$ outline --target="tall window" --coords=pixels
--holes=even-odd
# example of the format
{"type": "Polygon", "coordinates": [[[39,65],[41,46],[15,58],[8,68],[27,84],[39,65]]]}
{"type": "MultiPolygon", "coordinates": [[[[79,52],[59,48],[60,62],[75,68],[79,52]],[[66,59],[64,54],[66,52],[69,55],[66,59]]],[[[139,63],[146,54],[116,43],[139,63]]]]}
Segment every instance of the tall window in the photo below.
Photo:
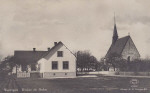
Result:
{"type": "Polygon", "coordinates": [[[130,56],[128,56],[128,62],[130,62],[130,56]]]}
{"type": "Polygon", "coordinates": [[[57,51],[57,57],[63,57],[63,51],[57,51]]]}
{"type": "Polygon", "coordinates": [[[58,69],[58,62],[56,61],[52,61],[52,70],[58,69]]]}
{"type": "Polygon", "coordinates": [[[67,61],[63,61],[63,69],[69,69],[69,62],[67,61]]]}

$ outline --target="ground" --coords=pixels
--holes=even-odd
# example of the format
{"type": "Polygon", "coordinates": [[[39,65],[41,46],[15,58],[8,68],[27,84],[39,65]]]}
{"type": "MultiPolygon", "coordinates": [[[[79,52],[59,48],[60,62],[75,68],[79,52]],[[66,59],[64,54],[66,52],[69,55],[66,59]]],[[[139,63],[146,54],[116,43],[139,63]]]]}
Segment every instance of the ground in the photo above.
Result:
{"type": "Polygon", "coordinates": [[[17,79],[12,76],[8,76],[0,79],[0,93],[149,93],[150,91],[150,78],[144,78],[124,77],[106,76],[97,75],[97,77],[86,77],[70,78],[48,79],[38,79],[28,78],[17,79]],[[138,80],[138,83],[131,83],[131,79],[132,80],[134,79],[138,80]],[[133,86],[134,85],[136,86],[133,86]]]}

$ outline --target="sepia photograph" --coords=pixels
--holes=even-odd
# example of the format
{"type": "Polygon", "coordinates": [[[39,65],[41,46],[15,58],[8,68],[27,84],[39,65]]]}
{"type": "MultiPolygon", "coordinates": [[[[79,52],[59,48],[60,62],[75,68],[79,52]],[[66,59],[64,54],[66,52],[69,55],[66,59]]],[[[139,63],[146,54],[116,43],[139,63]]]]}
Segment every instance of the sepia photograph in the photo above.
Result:
{"type": "Polygon", "coordinates": [[[150,93],[150,18],[150,0],[0,0],[0,93],[150,93]]]}

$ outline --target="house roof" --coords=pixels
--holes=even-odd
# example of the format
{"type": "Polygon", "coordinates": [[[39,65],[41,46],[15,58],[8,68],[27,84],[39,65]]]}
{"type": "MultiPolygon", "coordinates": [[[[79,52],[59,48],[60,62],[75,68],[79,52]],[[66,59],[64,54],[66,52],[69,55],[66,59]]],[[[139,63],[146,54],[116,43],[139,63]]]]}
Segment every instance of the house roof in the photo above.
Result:
{"type": "Polygon", "coordinates": [[[64,44],[60,41],[61,42],[57,43],[58,44],[53,47],[52,48],[51,50],[44,54],[46,55],[43,55],[43,58],[47,59],[47,60],[58,50],[63,46],[65,46],[67,50],[68,49],[70,52],[70,53],[74,55],[75,56],[64,44]]]}
{"type": "Polygon", "coordinates": [[[64,46],[73,54],[61,41],[59,42],[48,51],[15,51],[14,55],[15,59],[15,62],[19,64],[30,64],[35,63],[42,58],[44,58],[48,60],[55,52],[63,46],[64,46]]]}
{"type": "Polygon", "coordinates": [[[48,60],[55,52],[63,46],[63,44],[64,43],[61,42],[57,43],[53,48],[52,46],[51,50],[44,54],[42,58],[44,58],[48,60]]]}
{"type": "Polygon", "coordinates": [[[111,45],[105,57],[107,58],[108,57],[112,54],[114,53],[120,55],[121,55],[122,52],[129,38],[132,38],[130,36],[126,36],[126,37],[119,38],[115,43],[111,45]]]}
{"type": "Polygon", "coordinates": [[[49,51],[15,51],[14,55],[15,59],[15,62],[18,64],[29,64],[36,63],[38,59],[39,60],[41,57],[41,56],[48,52],[49,51]]]}

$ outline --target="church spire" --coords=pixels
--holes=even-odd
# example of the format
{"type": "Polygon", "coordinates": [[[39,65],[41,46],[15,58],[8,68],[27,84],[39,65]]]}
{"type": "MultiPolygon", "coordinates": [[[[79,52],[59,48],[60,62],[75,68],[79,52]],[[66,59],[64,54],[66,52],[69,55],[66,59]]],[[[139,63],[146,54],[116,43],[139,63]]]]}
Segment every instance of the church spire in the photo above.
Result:
{"type": "Polygon", "coordinates": [[[116,25],[115,14],[114,12],[114,28],[113,33],[112,44],[115,44],[116,40],[117,42],[118,36],[117,29],[116,25]]]}

